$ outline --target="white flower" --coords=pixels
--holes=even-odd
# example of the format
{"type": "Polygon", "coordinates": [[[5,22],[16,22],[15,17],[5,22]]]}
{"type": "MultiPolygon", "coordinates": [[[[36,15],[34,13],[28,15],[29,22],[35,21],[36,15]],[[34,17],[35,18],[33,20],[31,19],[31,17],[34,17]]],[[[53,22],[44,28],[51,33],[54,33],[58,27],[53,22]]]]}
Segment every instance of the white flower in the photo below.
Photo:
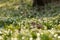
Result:
{"type": "Polygon", "coordinates": [[[32,36],[30,39],[31,40],[33,40],[32,36]]]}
{"type": "Polygon", "coordinates": [[[11,40],[17,40],[17,38],[11,38],[11,40]]]}
{"type": "Polygon", "coordinates": [[[23,35],[22,39],[26,38],[24,37],[23,35]]]}
{"type": "Polygon", "coordinates": [[[40,34],[41,33],[37,33],[37,39],[35,40],[40,40],[40,36],[39,38],[40,34]]]}
{"type": "Polygon", "coordinates": [[[48,30],[53,36],[56,31],[54,30],[48,30]]]}
{"type": "Polygon", "coordinates": [[[4,39],[2,38],[4,37],[0,36],[0,40],[4,39]]]}
{"type": "Polygon", "coordinates": [[[57,37],[60,38],[60,36],[57,37]]]}
{"type": "Polygon", "coordinates": [[[55,34],[54,37],[57,37],[58,35],[59,34],[55,34]]]}
{"type": "Polygon", "coordinates": [[[0,33],[1,34],[2,34],[1,30],[0,33]]]}
{"type": "Polygon", "coordinates": [[[37,37],[41,36],[40,35],[40,33],[37,33],[37,37]]]}
{"type": "Polygon", "coordinates": [[[35,40],[40,40],[40,37],[39,37],[35,40]]]}

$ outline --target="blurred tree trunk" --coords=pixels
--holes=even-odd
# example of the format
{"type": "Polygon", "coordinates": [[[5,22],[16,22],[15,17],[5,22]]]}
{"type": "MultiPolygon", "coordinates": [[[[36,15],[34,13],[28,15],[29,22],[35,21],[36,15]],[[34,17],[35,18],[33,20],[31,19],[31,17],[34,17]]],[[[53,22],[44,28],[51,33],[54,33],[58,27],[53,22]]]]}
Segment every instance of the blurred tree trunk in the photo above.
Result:
{"type": "Polygon", "coordinates": [[[42,6],[44,6],[44,4],[42,0],[33,0],[33,7],[42,6]]]}
{"type": "Polygon", "coordinates": [[[60,0],[33,0],[33,7],[39,6],[37,7],[44,6],[46,4],[50,3],[54,3],[58,2],[56,3],[60,2],[60,0]]]}

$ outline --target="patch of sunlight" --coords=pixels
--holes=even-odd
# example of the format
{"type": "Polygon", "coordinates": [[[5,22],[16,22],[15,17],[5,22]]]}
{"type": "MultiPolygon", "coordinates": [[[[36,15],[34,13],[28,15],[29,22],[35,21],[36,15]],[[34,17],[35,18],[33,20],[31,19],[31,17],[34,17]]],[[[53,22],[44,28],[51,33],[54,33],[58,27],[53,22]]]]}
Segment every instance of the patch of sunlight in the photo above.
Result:
{"type": "Polygon", "coordinates": [[[0,4],[0,7],[2,7],[6,5],[6,3],[2,3],[4,4],[0,4]]]}
{"type": "Polygon", "coordinates": [[[15,2],[9,3],[11,2],[7,2],[0,4],[0,7],[8,6],[12,6],[15,2]]]}

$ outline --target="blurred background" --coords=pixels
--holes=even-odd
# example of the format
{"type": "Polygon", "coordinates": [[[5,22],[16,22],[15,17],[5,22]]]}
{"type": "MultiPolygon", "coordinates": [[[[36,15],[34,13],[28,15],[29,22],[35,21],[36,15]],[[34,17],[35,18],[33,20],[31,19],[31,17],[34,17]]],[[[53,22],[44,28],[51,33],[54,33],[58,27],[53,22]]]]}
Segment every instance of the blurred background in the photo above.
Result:
{"type": "Polygon", "coordinates": [[[37,8],[33,8],[32,6],[33,4],[33,0],[0,0],[0,40],[60,40],[60,4],[58,3],[59,4],[55,3],[51,3],[45,4],[44,8],[38,11],[37,8]]]}

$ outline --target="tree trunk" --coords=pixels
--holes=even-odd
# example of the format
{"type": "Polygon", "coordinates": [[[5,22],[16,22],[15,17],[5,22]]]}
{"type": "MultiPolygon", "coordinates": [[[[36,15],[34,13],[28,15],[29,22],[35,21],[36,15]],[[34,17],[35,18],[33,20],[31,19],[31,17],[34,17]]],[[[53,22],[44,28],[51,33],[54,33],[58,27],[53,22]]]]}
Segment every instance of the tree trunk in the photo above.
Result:
{"type": "Polygon", "coordinates": [[[60,2],[60,0],[33,0],[33,7],[39,6],[37,7],[44,6],[46,4],[51,3],[55,3],[53,2],[57,3],[55,2],[60,2]]]}

